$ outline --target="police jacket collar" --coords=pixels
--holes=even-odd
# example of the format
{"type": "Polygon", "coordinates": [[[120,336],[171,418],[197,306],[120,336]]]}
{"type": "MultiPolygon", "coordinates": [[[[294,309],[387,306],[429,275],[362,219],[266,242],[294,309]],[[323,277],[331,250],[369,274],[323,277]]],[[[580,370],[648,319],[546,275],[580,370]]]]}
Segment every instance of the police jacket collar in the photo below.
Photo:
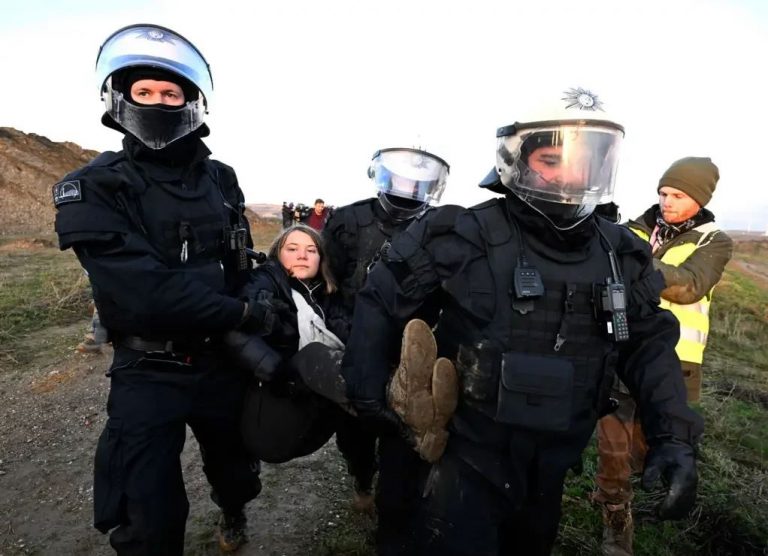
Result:
{"type": "Polygon", "coordinates": [[[592,215],[575,227],[566,231],[559,230],[550,224],[548,220],[513,194],[505,196],[505,203],[510,217],[515,219],[524,236],[526,249],[530,249],[547,258],[564,262],[574,262],[583,260],[590,256],[594,238],[596,234],[595,223],[596,216],[592,215]]]}
{"type": "Polygon", "coordinates": [[[144,174],[148,174],[152,180],[163,182],[172,182],[182,180],[188,181],[190,186],[195,184],[195,179],[188,179],[194,171],[202,172],[202,169],[197,168],[198,164],[207,159],[211,152],[199,138],[194,136],[188,136],[160,150],[151,150],[132,135],[126,134],[123,140],[123,149],[127,159],[132,163],[140,166],[144,174]]]}

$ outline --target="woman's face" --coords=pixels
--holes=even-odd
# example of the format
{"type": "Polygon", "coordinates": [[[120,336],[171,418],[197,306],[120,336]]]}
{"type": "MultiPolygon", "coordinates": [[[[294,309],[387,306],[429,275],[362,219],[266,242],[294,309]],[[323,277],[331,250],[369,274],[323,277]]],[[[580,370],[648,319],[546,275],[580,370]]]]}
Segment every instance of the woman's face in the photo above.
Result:
{"type": "Polygon", "coordinates": [[[311,237],[302,231],[297,230],[288,234],[283,245],[278,254],[278,260],[289,274],[294,277],[301,280],[313,279],[317,276],[320,263],[320,255],[317,246],[311,237]]]}

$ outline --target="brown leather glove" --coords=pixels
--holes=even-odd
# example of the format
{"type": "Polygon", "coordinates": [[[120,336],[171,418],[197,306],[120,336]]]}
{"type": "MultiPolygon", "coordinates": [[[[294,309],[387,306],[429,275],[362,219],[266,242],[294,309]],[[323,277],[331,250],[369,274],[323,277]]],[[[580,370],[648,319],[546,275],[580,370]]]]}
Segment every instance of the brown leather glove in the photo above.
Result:
{"type": "Polygon", "coordinates": [[[430,328],[423,320],[413,319],[407,324],[404,331],[400,362],[388,387],[388,404],[413,431],[416,442],[415,449],[423,459],[429,462],[436,462],[444,451],[448,438],[446,427],[456,408],[458,397],[458,378],[453,363],[447,358],[436,358],[437,346],[430,328]]]}

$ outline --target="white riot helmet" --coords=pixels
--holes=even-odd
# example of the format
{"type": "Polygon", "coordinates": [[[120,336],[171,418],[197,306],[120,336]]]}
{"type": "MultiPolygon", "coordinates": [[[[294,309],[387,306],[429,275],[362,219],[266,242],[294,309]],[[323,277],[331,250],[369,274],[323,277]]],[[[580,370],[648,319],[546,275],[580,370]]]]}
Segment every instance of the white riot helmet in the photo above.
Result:
{"type": "Polygon", "coordinates": [[[96,63],[96,77],[101,97],[105,102],[107,114],[121,127],[131,133],[149,148],[160,149],[201,127],[212,95],[213,87],[210,69],[205,59],[193,44],[176,32],[160,26],[149,24],[136,24],[120,29],[108,37],[100,48],[96,63]],[[182,106],[144,105],[131,100],[130,84],[137,79],[129,79],[137,72],[145,72],[141,78],[172,81],[179,84],[185,95],[185,102],[182,106]]]}
{"type": "Polygon", "coordinates": [[[379,192],[379,201],[390,216],[401,221],[413,218],[423,212],[430,203],[439,201],[445,186],[450,166],[441,158],[421,148],[387,148],[375,152],[368,172],[369,177],[373,180],[379,192]]]}
{"type": "Polygon", "coordinates": [[[581,88],[571,88],[557,94],[543,109],[527,118],[497,130],[496,172],[501,183],[518,197],[548,219],[554,227],[563,230],[572,228],[591,215],[596,206],[612,201],[618,162],[619,147],[624,135],[624,128],[610,119],[603,101],[592,91],[581,88]]]}

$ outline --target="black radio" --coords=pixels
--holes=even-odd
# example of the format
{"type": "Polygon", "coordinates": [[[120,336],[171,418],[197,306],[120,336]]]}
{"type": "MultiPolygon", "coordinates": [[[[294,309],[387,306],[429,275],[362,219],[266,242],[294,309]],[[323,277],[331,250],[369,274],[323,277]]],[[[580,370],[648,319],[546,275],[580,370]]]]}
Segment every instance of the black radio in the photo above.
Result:
{"type": "Polygon", "coordinates": [[[239,272],[249,269],[250,267],[246,250],[247,246],[247,232],[246,228],[241,227],[237,228],[227,228],[225,231],[225,248],[229,258],[234,264],[234,270],[239,272]]]}
{"type": "Polygon", "coordinates": [[[613,336],[614,340],[618,342],[629,340],[629,330],[626,309],[626,291],[623,283],[618,283],[609,277],[604,284],[599,284],[595,285],[594,299],[597,319],[605,323],[606,329],[609,336],[613,336]]]}

